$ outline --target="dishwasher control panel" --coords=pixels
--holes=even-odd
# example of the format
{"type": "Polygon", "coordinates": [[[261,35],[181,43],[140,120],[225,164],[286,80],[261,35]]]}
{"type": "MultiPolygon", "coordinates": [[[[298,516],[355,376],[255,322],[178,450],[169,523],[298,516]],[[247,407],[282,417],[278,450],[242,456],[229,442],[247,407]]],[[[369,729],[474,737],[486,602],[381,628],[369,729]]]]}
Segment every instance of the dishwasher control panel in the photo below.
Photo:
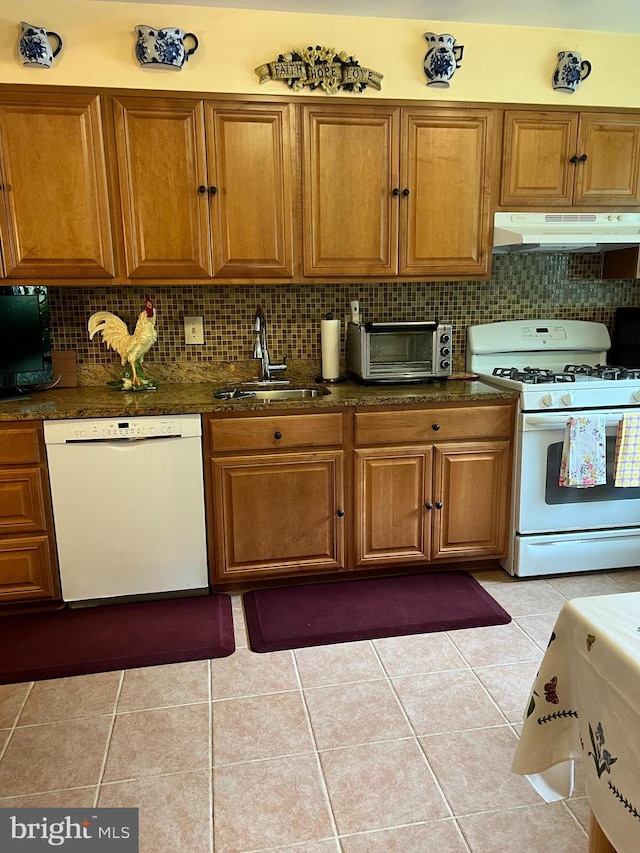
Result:
{"type": "Polygon", "coordinates": [[[161,416],[84,419],[45,421],[45,440],[47,444],[66,443],[77,441],[88,441],[197,436],[201,435],[200,415],[187,415],[173,418],[161,416]]]}

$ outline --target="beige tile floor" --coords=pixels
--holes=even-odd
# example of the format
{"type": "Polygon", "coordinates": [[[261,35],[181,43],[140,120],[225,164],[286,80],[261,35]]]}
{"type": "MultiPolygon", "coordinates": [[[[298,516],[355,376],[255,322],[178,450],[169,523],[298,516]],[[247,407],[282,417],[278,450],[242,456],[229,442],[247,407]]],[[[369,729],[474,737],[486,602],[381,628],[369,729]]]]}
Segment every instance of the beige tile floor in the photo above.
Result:
{"type": "Polygon", "coordinates": [[[527,853],[587,853],[588,807],[580,777],[573,799],[545,804],[526,779],[511,774],[509,769],[528,693],[560,607],[570,597],[640,590],[640,570],[545,579],[515,580],[500,571],[476,575],[514,619],[509,625],[260,654],[248,650],[240,596],[233,597],[237,650],[228,658],[0,687],[0,806],[139,806],[142,853],[256,853],[263,850],[314,853],[508,853],[526,848],[527,853]]]}

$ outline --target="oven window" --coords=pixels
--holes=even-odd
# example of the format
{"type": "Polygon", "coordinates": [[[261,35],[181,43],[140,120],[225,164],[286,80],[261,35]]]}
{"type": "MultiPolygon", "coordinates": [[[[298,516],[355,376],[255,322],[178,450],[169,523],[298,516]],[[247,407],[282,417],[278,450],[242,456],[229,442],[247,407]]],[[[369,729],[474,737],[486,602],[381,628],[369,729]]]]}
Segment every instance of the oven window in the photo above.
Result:
{"type": "Polygon", "coordinates": [[[430,366],[431,360],[432,334],[421,332],[394,332],[390,333],[372,333],[370,337],[370,363],[375,364],[392,364],[403,365],[415,363],[430,366]]]}
{"type": "Polygon", "coordinates": [[[640,487],[620,488],[613,485],[614,480],[613,476],[616,442],[616,436],[606,436],[606,484],[587,488],[562,487],[558,484],[563,442],[554,443],[547,447],[547,457],[545,497],[545,503],[550,505],[559,504],[584,503],[595,501],[606,501],[636,499],[640,498],[640,487]]]}

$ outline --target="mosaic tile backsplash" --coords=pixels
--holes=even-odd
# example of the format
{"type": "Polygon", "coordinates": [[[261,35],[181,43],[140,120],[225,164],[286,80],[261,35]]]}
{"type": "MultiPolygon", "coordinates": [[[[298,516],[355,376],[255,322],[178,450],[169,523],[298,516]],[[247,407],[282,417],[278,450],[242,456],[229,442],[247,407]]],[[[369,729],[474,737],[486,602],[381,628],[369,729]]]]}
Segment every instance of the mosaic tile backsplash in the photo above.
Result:
{"type": "Polygon", "coordinates": [[[524,318],[577,319],[605,322],[611,330],[616,306],[640,306],[640,283],[633,280],[601,280],[602,255],[595,254],[559,254],[510,254],[494,256],[492,278],[487,282],[353,283],[303,285],[167,286],[148,284],[137,287],[50,287],[53,348],[77,352],[80,384],[102,384],[102,371],[92,371],[92,366],[119,371],[119,358],[97,336],[90,342],[87,331],[87,319],[94,311],[109,310],[119,315],[132,331],[148,291],[157,308],[158,341],[144,360],[149,364],[173,365],[187,362],[214,369],[218,362],[250,362],[253,344],[252,319],[257,305],[263,306],[267,318],[269,349],[275,361],[286,355],[290,362],[305,361],[320,362],[320,320],[330,312],[341,319],[347,312],[350,301],[359,298],[363,320],[387,321],[440,318],[454,324],[454,370],[464,369],[466,326],[481,323],[524,318]],[[184,345],[183,318],[187,315],[203,315],[205,345],[184,345]]]}

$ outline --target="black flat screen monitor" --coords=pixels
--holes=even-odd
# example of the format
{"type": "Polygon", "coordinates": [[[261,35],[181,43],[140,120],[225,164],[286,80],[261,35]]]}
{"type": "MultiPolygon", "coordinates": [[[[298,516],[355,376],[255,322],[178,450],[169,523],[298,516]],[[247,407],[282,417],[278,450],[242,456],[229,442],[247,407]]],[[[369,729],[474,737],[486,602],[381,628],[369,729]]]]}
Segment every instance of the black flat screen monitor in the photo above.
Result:
{"type": "Polygon", "coordinates": [[[48,292],[45,286],[0,286],[0,401],[27,397],[30,392],[53,381],[48,292]]]}

